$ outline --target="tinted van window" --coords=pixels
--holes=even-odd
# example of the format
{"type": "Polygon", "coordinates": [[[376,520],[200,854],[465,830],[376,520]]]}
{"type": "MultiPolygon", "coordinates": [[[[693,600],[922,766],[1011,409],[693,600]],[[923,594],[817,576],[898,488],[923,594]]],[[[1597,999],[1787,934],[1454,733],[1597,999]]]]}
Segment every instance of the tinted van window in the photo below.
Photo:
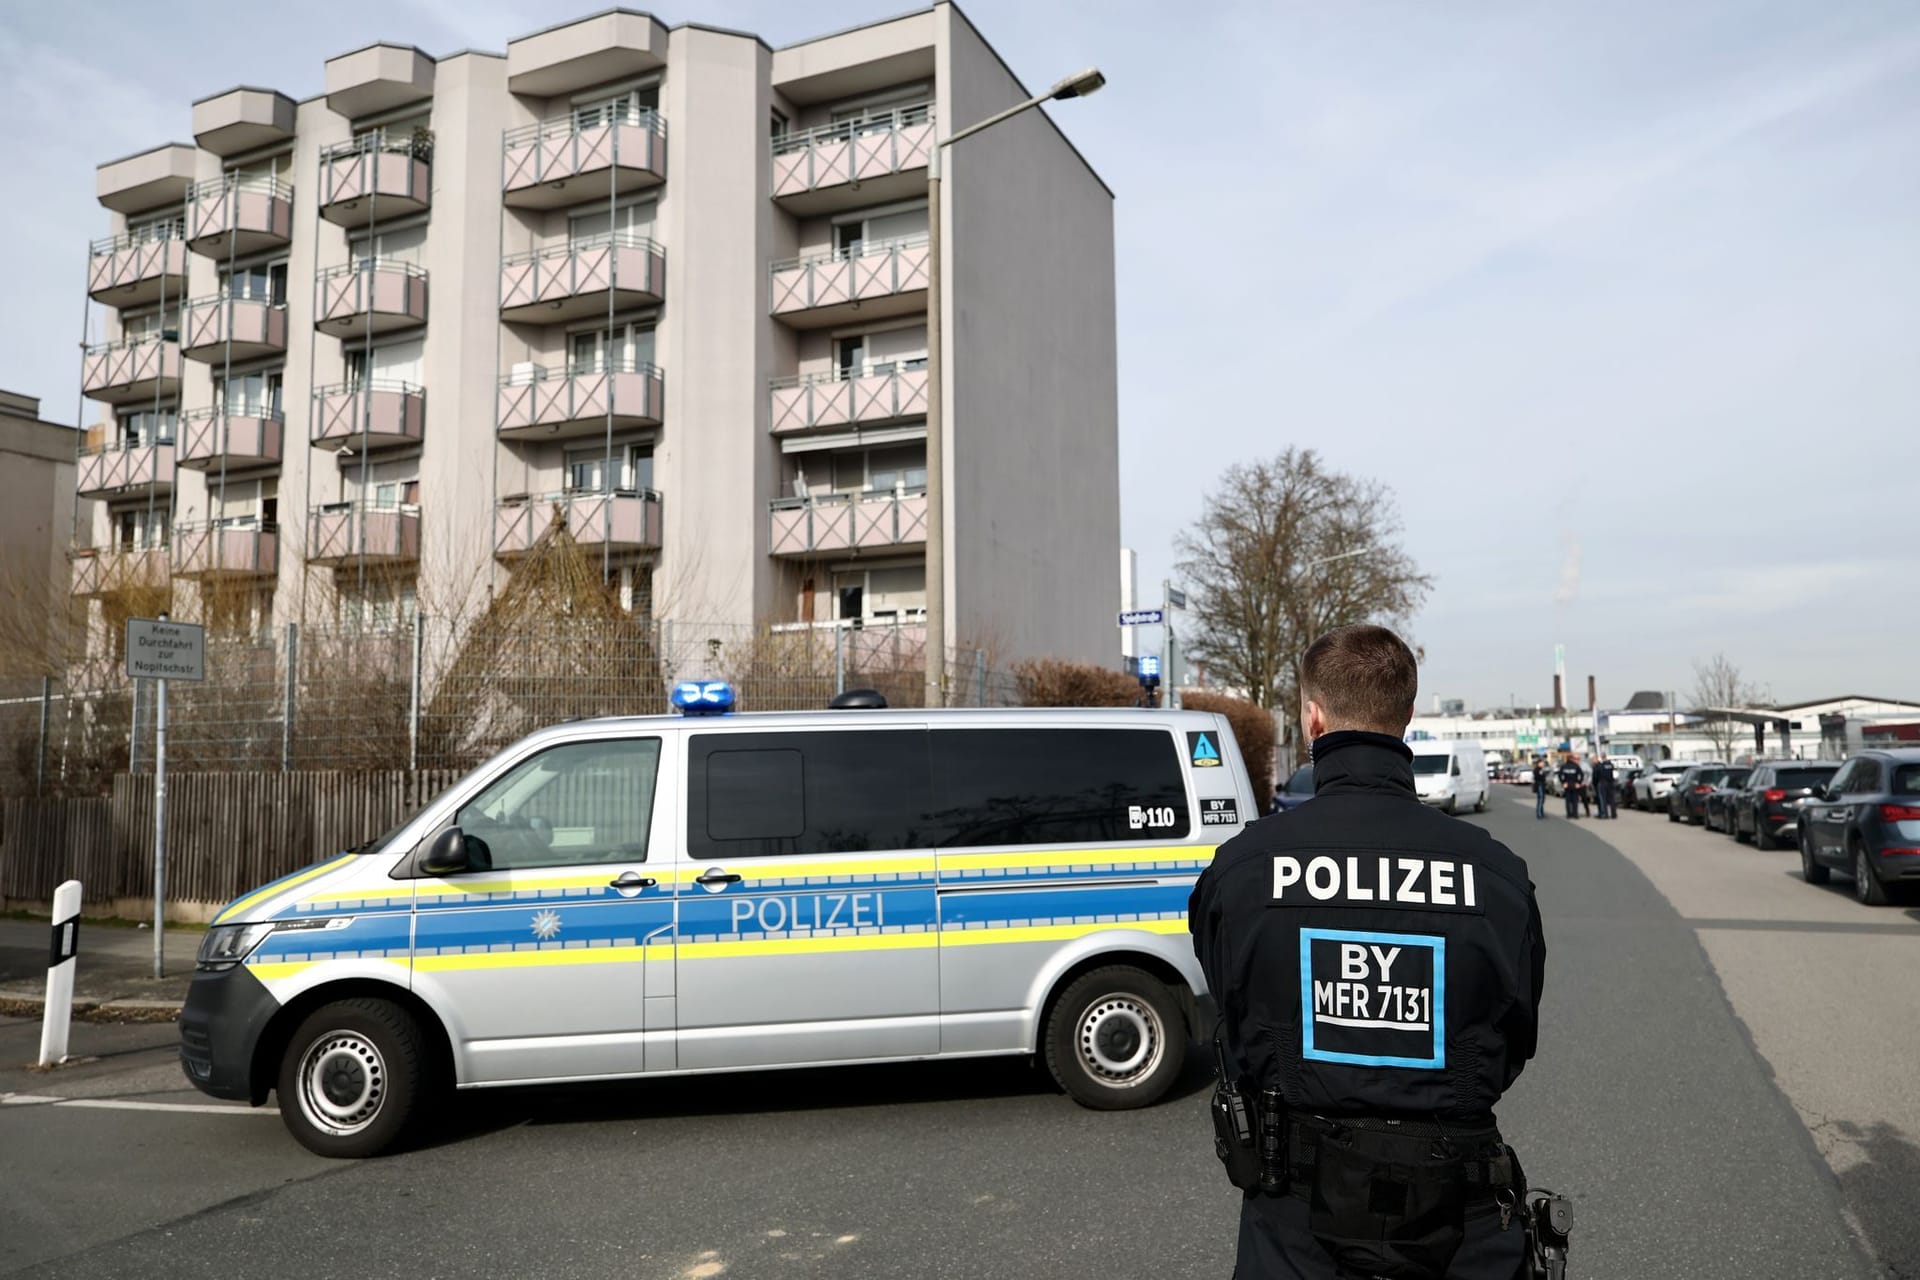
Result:
{"type": "Polygon", "coordinates": [[[695,734],[689,746],[688,851],[696,859],[893,850],[925,847],[924,821],[931,806],[926,734],[923,730],[837,731],[695,734]]]}
{"type": "Polygon", "coordinates": [[[1191,828],[1181,755],[1171,734],[1161,729],[939,729],[930,733],[935,810],[927,827],[933,843],[943,847],[1128,842],[1185,837],[1191,828]]]}

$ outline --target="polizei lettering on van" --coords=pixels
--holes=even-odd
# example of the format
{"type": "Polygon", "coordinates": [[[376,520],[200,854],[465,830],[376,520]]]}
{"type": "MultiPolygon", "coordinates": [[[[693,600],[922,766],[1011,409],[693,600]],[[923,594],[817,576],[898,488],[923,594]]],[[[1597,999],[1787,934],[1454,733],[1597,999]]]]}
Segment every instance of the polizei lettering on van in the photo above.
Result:
{"type": "Polygon", "coordinates": [[[1375,855],[1323,855],[1304,860],[1291,856],[1276,857],[1273,863],[1273,901],[1298,905],[1304,902],[1337,903],[1343,905],[1389,905],[1484,913],[1477,896],[1476,869],[1472,863],[1415,857],[1375,855]]]}
{"type": "Polygon", "coordinates": [[[846,894],[818,894],[736,900],[730,904],[732,931],[737,933],[750,921],[764,932],[876,927],[884,925],[883,895],[875,891],[846,894]]]}

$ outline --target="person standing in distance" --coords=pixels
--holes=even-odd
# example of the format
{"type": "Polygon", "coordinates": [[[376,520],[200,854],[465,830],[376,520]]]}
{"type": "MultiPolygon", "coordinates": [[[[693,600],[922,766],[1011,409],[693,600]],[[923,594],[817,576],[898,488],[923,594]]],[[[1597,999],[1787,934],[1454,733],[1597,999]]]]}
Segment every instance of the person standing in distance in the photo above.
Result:
{"type": "Polygon", "coordinates": [[[1315,766],[1312,803],[1253,823],[1221,848],[1190,896],[1189,922],[1196,953],[1221,1016],[1214,1036],[1224,1083],[1247,1101],[1258,1143],[1256,1159],[1229,1158],[1235,1110],[1216,1101],[1217,1148],[1242,1195],[1235,1280],[1318,1280],[1384,1276],[1404,1280],[1520,1280],[1528,1270],[1526,1235],[1517,1207],[1526,1195],[1524,1176],[1497,1129],[1493,1108],[1535,1053],[1546,958],[1542,924],[1525,863],[1481,828],[1427,808],[1415,793],[1411,751],[1403,740],[1418,693],[1416,659],[1402,639],[1381,626],[1347,626],[1330,631],[1309,646],[1301,665],[1302,722],[1315,766]]]}
{"type": "Polygon", "coordinates": [[[1533,762],[1532,782],[1536,803],[1536,819],[1545,819],[1545,802],[1548,793],[1547,784],[1548,765],[1545,756],[1536,756],[1533,762]]]}
{"type": "Polygon", "coordinates": [[[1567,818],[1576,820],[1580,817],[1579,811],[1581,790],[1584,780],[1584,775],[1573,753],[1567,753],[1557,771],[1558,778],[1562,785],[1567,818]]]}
{"type": "Polygon", "coordinates": [[[1593,785],[1598,806],[1599,819],[1617,818],[1617,803],[1615,795],[1616,773],[1609,756],[1599,755],[1593,768],[1593,785]]]}

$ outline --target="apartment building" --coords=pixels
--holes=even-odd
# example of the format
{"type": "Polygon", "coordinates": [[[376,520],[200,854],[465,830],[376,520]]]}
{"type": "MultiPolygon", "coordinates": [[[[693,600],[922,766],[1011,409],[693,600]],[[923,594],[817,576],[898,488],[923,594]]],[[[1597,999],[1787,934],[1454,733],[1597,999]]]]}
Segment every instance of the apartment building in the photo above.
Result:
{"type": "Polygon", "coordinates": [[[42,419],[39,399],[0,389],[0,612],[0,668],[14,668],[14,672],[39,670],[64,632],[63,598],[67,584],[66,544],[72,528],[77,432],[72,428],[42,419]]]}
{"type": "MultiPolygon", "coordinates": [[[[401,621],[413,610],[472,616],[558,517],[632,610],[705,621],[923,629],[926,593],[927,167],[934,140],[1030,96],[961,12],[944,2],[921,12],[775,50],[758,38],[614,9],[512,40],[504,52],[439,57],[379,43],[327,60],[322,95],[303,100],[243,85],[192,104],[193,137],[99,166],[97,190],[113,226],[90,250],[88,289],[101,338],[84,355],[84,393],[104,408],[80,467],[75,582],[105,634],[139,590],[165,581],[219,599],[216,622],[240,629],[303,620],[401,621]]],[[[947,642],[1017,656],[1105,657],[1111,648],[1118,521],[1112,195],[1049,117],[1034,110],[950,149],[943,174],[947,642]]]]}

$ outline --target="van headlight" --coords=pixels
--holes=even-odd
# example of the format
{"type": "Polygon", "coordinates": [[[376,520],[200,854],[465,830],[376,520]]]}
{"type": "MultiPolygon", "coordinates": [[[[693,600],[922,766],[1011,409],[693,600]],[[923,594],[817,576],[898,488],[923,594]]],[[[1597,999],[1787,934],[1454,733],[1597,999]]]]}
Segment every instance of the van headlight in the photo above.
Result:
{"type": "Polygon", "coordinates": [[[256,949],[265,938],[276,931],[295,931],[335,927],[335,920],[319,918],[209,927],[197,954],[196,967],[201,970],[214,971],[228,969],[241,962],[256,949]]]}

